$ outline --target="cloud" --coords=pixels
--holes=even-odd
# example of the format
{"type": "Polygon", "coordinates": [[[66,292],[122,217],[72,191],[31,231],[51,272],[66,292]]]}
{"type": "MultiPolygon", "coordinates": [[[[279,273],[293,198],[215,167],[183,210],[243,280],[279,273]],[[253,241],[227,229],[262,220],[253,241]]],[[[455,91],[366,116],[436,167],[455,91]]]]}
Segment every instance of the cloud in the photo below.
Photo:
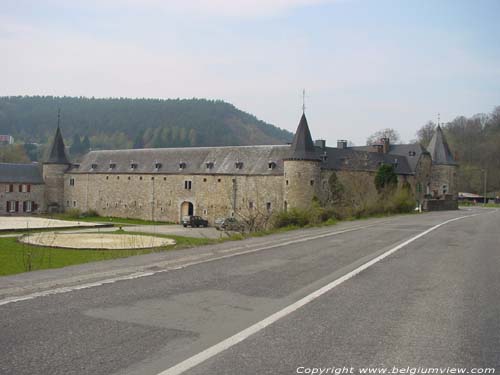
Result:
{"type": "MultiPolygon", "coordinates": [[[[198,16],[251,18],[258,17],[269,17],[275,16],[296,8],[313,6],[339,0],[186,0],[182,1],[174,0],[88,0],[86,1],[76,1],[72,2],[73,7],[76,3],[83,7],[101,8],[105,7],[110,8],[121,8],[126,7],[140,9],[154,9],[165,12],[182,14],[187,13],[198,16]]],[[[67,4],[67,1],[59,0],[54,0],[61,4],[67,4]]]]}

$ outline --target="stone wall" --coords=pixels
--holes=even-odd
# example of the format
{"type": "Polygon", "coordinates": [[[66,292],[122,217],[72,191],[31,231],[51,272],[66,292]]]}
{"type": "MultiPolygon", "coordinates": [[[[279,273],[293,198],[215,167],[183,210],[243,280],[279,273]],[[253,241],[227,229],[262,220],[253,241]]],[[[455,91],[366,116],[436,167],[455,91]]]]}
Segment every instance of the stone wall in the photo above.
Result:
{"type": "Polygon", "coordinates": [[[455,196],[458,194],[457,189],[457,166],[449,165],[445,165],[433,164],[432,168],[430,186],[430,193],[434,197],[442,197],[447,194],[455,196]]]}
{"type": "Polygon", "coordinates": [[[222,217],[259,214],[268,215],[275,211],[283,209],[283,176],[190,175],[136,174],[96,174],[66,173],[64,183],[64,205],[66,210],[72,208],[82,211],[95,210],[99,215],[161,221],[179,222],[182,216],[181,209],[184,202],[192,202],[194,215],[198,215],[208,219],[211,224],[218,218],[222,217]]]}
{"type": "MultiPolygon", "coordinates": [[[[27,185],[29,185],[29,192],[19,192],[19,186],[24,184],[15,183],[13,184],[13,192],[9,192],[9,183],[0,183],[0,215],[19,215],[45,212],[45,185],[41,184],[25,184],[24,190],[28,190],[27,185]],[[17,207],[17,213],[15,210],[15,202],[14,205],[14,212],[8,212],[7,207],[7,201],[18,202],[17,207]],[[23,202],[28,202],[28,201],[32,202],[31,212],[25,212],[23,209],[23,202]]],[[[25,203],[24,208],[28,208],[27,207],[25,203]]]]}
{"type": "Polygon", "coordinates": [[[286,208],[306,208],[310,207],[313,197],[317,196],[319,198],[321,187],[321,174],[320,163],[316,161],[285,160],[284,165],[284,196],[286,208]]]}
{"type": "Polygon", "coordinates": [[[68,168],[68,165],[60,164],[43,164],[43,179],[45,183],[45,201],[48,212],[58,212],[63,210],[64,202],[64,185],[65,173],[68,168]]]}

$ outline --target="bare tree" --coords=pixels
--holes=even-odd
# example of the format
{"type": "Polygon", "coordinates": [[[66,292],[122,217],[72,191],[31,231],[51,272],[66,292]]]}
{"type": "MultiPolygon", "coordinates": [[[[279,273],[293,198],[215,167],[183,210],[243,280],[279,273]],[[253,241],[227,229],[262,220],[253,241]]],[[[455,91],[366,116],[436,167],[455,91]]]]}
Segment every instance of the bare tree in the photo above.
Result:
{"type": "Polygon", "coordinates": [[[416,134],[418,142],[424,147],[428,146],[433,136],[436,126],[435,122],[429,121],[427,123],[418,130],[416,134]]]}
{"type": "Polygon", "coordinates": [[[389,128],[385,128],[374,133],[370,136],[367,139],[366,144],[369,145],[380,143],[381,139],[384,138],[389,138],[392,144],[396,144],[401,143],[401,139],[399,134],[395,129],[389,128]]]}

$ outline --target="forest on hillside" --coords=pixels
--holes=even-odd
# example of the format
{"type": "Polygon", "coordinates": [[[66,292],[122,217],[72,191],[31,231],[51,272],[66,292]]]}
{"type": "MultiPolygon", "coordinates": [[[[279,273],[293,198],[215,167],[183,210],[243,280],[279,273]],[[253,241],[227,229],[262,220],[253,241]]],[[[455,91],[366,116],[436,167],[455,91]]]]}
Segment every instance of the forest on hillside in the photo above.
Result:
{"type": "Polygon", "coordinates": [[[8,134],[13,136],[17,143],[32,143],[46,145],[53,136],[57,122],[57,112],[61,110],[61,128],[66,142],[77,155],[85,152],[89,149],[113,149],[155,147],[172,147],[271,144],[287,143],[294,135],[287,131],[266,123],[226,102],[201,99],[138,99],[116,98],[103,99],[79,97],[29,96],[0,97],[0,134],[8,134]]]}
{"type": "MultiPolygon", "coordinates": [[[[490,114],[477,114],[471,117],[459,116],[452,121],[441,125],[451,150],[460,166],[459,171],[459,191],[483,194],[484,186],[484,171],[486,171],[487,183],[487,191],[492,194],[499,195],[500,191],[500,106],[497,106],[490,114]]],[[[417,132],[418,141],[426,148],[437,124],[430,121],[417,132]]]]}

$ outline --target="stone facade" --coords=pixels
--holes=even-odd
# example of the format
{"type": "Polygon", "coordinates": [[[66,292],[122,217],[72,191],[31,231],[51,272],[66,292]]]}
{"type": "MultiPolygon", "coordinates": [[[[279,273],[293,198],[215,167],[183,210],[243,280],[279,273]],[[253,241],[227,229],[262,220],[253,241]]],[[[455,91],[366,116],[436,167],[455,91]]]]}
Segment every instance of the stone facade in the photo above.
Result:
{"type": "Polygon", "coordinates": [[[430,181],[430,194],[434,197],[442,197],[449,196],[456,197],[457,193],[456,188],[457,171],[458,167],[455,165],[449,165],[433,164],[432,167],[432,173],[430,181]]]}
{"type": "Polygon", "coordinates": [[[160,221],[179,222],[183,216],[189,214],[189,207],[191,204],[191,214],[202,216],[212,223],[218,218],[239,215],[249,215],[259,212],[269,213],[283,209],[283,176],[222,175],[142,174],[83,174],[68,172],[64,179],[64,209],[77,209],[83,211],[95,210],[99,215],[160,221]]]}
{"type": "Polygon", "coordinates": [[[64,205],[64,183],[65,173],[68,169],[70,165],[62,164],[48,164],[44,164],[42,169],[43,173],[43,178],[45,182],[45,203],[48,212],[62,212],[64,205]]]}
{"type": "Polygon", "coordinates": [[[46,208],[45,203],[45,184],[17,183],[0,183],[0,215],[19,215],[45,212],[46,208]]]}

